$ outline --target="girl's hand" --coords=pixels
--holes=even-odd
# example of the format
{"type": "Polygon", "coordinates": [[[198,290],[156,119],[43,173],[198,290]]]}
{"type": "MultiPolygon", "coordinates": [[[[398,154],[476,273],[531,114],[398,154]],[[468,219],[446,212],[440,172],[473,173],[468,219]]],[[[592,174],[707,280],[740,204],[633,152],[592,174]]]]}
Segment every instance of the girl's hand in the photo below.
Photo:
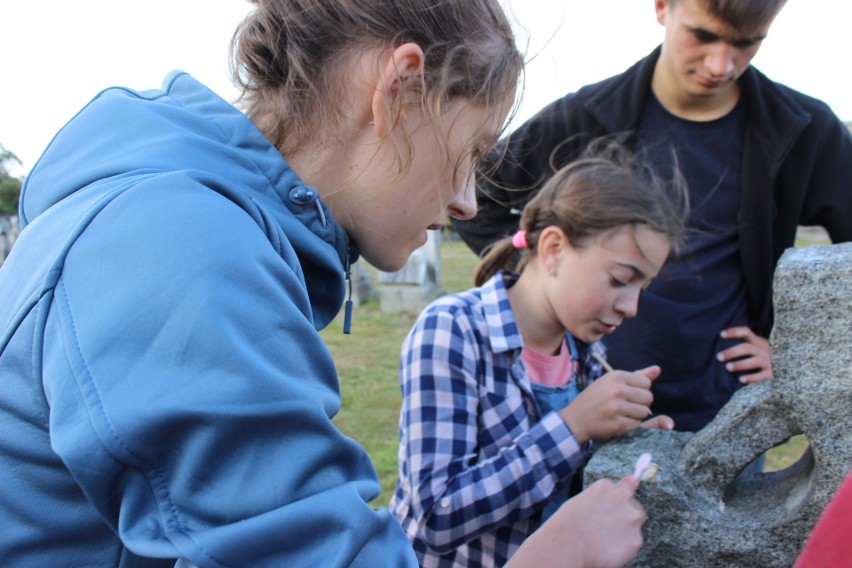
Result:
{"type": "Polygon", "coordinates": [[[640,423],[641,428],[649,429],[674,430],[674,421],[669,416],[663,415],[659,415],[640,423]]]}
{"type": "Polygon", "coordinates": [[[592,383],[571,403],[559,412],[569,426],[578,442],[582,444],[592,439],[605,439],[620,435],[639,426],[641,421],[647,419],[651,412],[649,407],[653,400],[650,389],[653,381],[660,375],[660,369],[657,365],[633,372],[613,370],[592,383]]]}
{"type": "Polygon", "coordinates": [[[599,480],[578,495],[570,499],[549,519],[523,543],[507,564],[506,568],[519,568],[533,566],[540,568],[612,568],[624,566],[637,555],[643,543],[641,528],[647,518],[644,509],[633,496],[640,481],[627,476],[617,483],[607,480],[599,480]]]}
{"type": "Polygon", "coordinates": [[[716,358],[721,362],[726,363],[726,369],[730,372],[740,372],[752,370],[756,372],[740,376],[740,383],[747,384],[761,381],[771,378],[772,374],[769,345],[768,340],[756,334],[748,326],[740,326],[726,329],[721,332],[722,337],[728,339],[741,339],[742,342],[718,353],[716,358]]]}

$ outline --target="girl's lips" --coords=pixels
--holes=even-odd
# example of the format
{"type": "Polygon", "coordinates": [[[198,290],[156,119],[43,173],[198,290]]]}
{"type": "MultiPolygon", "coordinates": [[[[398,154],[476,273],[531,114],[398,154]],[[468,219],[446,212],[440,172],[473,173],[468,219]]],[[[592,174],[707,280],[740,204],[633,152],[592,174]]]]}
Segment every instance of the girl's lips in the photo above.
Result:
{"type": "Polygon", "coordinates": [[[601,322],[602,328],[603,333],[607,334],[611,334],[612,333],[617,329],[618,325],[616,324],[610,324],[603,322],[601,322]]]}

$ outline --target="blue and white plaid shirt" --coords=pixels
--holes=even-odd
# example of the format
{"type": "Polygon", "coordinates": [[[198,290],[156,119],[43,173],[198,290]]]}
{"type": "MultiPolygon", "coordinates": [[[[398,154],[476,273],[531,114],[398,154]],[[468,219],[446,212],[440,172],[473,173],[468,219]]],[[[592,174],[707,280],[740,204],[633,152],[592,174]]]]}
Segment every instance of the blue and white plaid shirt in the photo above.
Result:
{"type": "MultiPolygon", "coordinates": [[[[400,420],[399,481],[389,506],[412,541],[422,567],[502,566],[539,524],[540,511],[555,492],[566,485],[588,456],[557,411],[540,416],[521,356],[522,341],[505,291],[518,279],[516,273],[500,272],[479,288],[438,299],[423,311],[403,344],[400,371],[403,402],[400,420]]],[[[600,365],[590,358],[590,346],[581,345],[580,388],[601,375],[600,365]]],[[[591,348],[603,353],[603,345],[597,341],[591,348]]]]}

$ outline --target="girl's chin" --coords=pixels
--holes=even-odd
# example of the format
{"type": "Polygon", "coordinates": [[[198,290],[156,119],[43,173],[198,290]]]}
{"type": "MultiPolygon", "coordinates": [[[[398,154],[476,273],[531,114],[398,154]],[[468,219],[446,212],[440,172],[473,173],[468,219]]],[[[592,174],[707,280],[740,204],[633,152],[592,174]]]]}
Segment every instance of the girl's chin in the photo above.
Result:
{"type": "Polygon", "coordinates": [[[409,257],[392,257],[386,254],[377,256],[364,253],[360,256],[368,263],[375,268],[383,272],[396,272],[402,269],[405,265],[409,257]]]}
{"type": "Polygon", "coordinates": [[[600,323],[596,323],[589,326],[579,334],[574,334],[575,337],[586,343],[592,343],[601,340],[606,336],[614,332],[617,328],[617,326],[607,326],[600,323]]]}
{"type": "Polygon", "coordinates": [[[602,339],[603,335],[598,329],[592,329],[586,328],[576,333],[570,330],[568,330],[573,337],[587,344],[593,343],[598,340],[602,339]]]}
{"type": "Polygon", "coordinates": [[[585,343],[590,344],[603,339],[604,335],[605,334],[599,333],[588,334],[588,337],[577,337],[585,343]]]}
{"type": "Polygon", "coordinates": [[[392,247],[386,246],[380,246],[377,250],[361,249],[361,257],[370,265],[383,272],[395,272],[400,270],[404,267],[415,248],[401,250],[399,246],[391,248],[392,247]]]}

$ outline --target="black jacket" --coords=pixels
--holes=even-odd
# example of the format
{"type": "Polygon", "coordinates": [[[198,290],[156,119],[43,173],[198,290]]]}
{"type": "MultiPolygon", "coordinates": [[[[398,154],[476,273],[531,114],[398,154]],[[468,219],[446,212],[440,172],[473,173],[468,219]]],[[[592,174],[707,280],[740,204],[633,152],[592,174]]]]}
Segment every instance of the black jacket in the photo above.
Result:
{"type": "MultiPolygon", "coordinates": [[[[852,240],[852,137],[847,129],[825,103],[774,82],[751,66],[740,78],[747,114],[739,219],[739,242],[742,266],[747,286],[752,330],[767,338],[772,324],[772,282],[776,263],[785,249],[793,246],[798,225],[822,225],[834,243],[852,240]]],[[[580,154],[591,139],[606,135],[626,135],[626,144],[631,145],[647,97],[651,94],[650,84],[660,47],[622,74],[585,87],[550,104],[503,141],[505,152],[492,152],[493,169],[487,166],[478,178],[478,215],[471,221],[453,220],[453,225],[465,242],[478,254],[492,242],[517,230],[518,212],[555,170],[580,154]]]]}

